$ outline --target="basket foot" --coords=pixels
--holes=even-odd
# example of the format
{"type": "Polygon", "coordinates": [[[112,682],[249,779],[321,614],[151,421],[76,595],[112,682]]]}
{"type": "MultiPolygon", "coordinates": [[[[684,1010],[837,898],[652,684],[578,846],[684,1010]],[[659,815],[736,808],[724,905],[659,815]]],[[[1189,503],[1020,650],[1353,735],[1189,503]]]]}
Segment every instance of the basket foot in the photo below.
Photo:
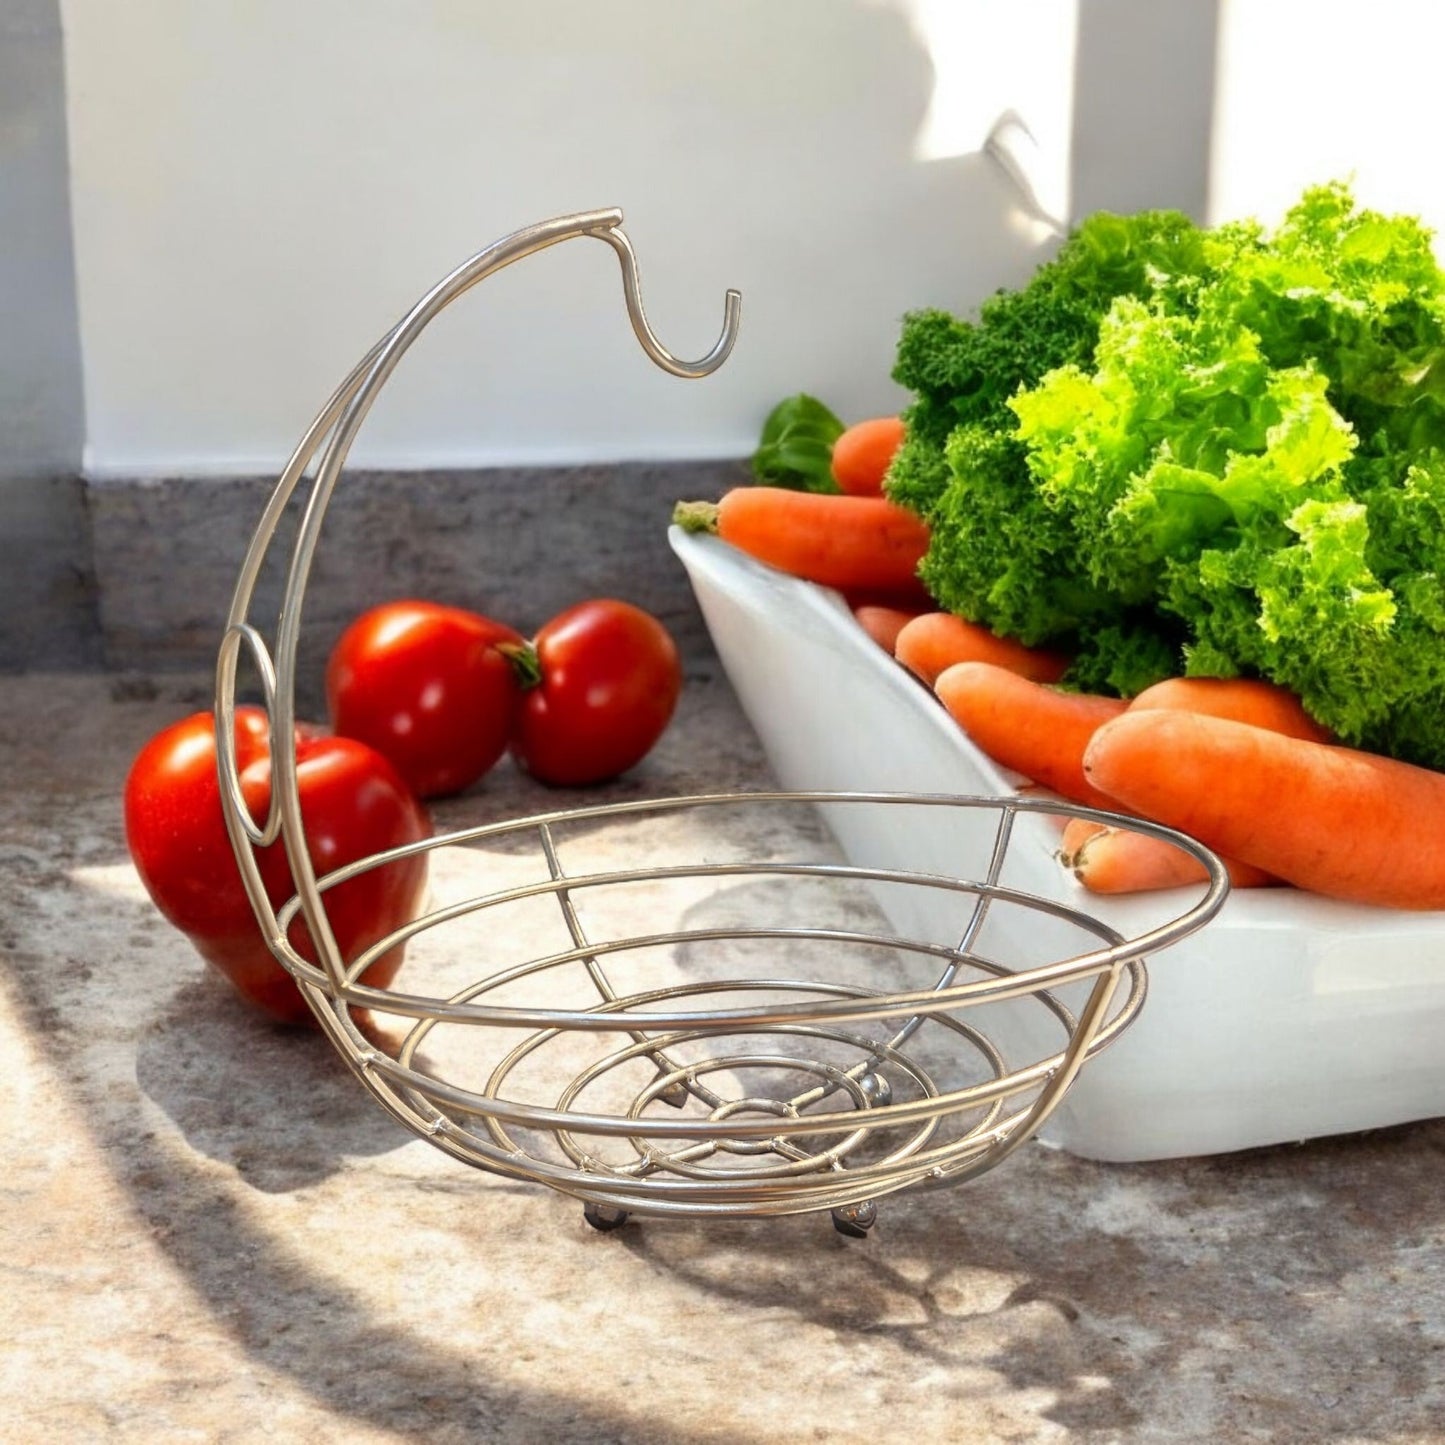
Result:
{"type": "Polygon", "coordinates": [[[600,1232],[611,1232],[623,1226],[629,1218],[628,1210],[587,1202],[583,1208],[583,1217],[587,1224],[600,1232]]]}
{"type": "Polygon", "coordinates": [[[840,1207],[832,1211],[832,1220],[835,1230],[846,1237],[858,1239],[866,1238],[877,1219],[877,1205],[872,1201],[865,1201],[860,1204],[840,1207]]]}

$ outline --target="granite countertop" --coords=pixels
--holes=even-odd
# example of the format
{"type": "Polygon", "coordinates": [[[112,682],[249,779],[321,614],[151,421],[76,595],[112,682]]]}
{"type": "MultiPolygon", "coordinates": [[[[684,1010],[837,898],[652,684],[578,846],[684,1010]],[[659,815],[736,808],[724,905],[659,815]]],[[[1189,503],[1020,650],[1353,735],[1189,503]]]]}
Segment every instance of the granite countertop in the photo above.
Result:
{"type": "MultiPolygon", "coordinates": [[[[460,1166],[383,1115],[319,1037],[278,1032],[245,1011],[149,905],[126,858],[117,799],[129,759],[152,730],[207,700],[205,677],[99,675],[15,676],[0,682],[0,745],[9,785],[0,816],[0,1054],[4,1062],[0,1437],[8,1441],[732,1441],[1445,1441],[1445,1120],[1225,1157],[1136,1165],[1100,1165],[1031,1143],[991,1174],[953,1190],[891,1197],[866,1241],[846,1240],[817,1215],[766,1222],[635,1221],[608,1235],[588,1228],[575,1201],[460,1166]]],[[[696,667],[675,726],[645,767],[604,796],[763,786],[767,768],[721,677],[696,667]]],[[[535,792],[504,768],[468,804],[497,819],[537,810],[535,792]]]]}

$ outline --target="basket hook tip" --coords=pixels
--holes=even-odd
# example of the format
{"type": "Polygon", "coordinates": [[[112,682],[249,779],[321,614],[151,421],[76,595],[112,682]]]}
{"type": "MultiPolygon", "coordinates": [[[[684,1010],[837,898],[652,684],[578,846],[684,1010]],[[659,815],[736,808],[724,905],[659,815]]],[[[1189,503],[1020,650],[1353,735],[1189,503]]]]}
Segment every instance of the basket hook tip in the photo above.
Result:
{"type": "Polygon", "coordinates": [[[702,378],[718,369],[728,357],[737,339],[741,313],[741,293],[732,287],[725,292],[723,327],[718,340],[704,356],[693,362],[682,361],[660,343],[647,318],[642,303],[637,261],[630,241],[622,227],[620,212],[615,223],[604,226],[593,233],[613,246],[620,260],[628,315],[635,334],[644,351],[655,364],[672,375],[688,379],[702,378]]]}

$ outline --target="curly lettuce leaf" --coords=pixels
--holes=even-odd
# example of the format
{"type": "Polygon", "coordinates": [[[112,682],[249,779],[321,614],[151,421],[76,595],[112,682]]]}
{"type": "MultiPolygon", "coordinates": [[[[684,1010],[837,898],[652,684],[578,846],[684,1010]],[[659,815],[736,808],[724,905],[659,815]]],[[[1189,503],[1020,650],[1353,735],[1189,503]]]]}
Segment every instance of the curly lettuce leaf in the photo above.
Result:
{"type": "Polygon", "coordinates": [[[905,321],[897,374],[916,394],[917,435],[895,463],[889,494],[928,518],[933,540],[921,573],[943,605],[1013,636],[1072,647],[1074,683],[1128,694],[1164,672],[1266,676],[1290,688],[1343,740],[1441,768],[1445,761],[1445,482],[1445,278],[1419,221],[1357,209],[1346,186],[1312,188],[1273,234],[1250,222],[1205,231],[1145,217],[1091,219],[1024,291],[991,299],[974,325],[930,316],[905,321]]]}
{"type": "Polygon", "coordinates": [[[945,442],[957,427],[977,424],[996,431],[1012,430],[1008,407],[1015,393],[1061,365],[1091,363],[1101,319],[1118,295],[1145,295],[1162,285],[1188,293],[1207,268],[1207,237],[1181,212],[1161,210],[1125,217],[1102,213],[1089,218],[1033,276],[1025,288],[999,291],[984,301],[975,320],[960,319],[939,308],[920,309],[904,317],[892,378],[914,393],[914,402],[903,412],[908,437],[889,474],[888,495],[926,518],[947,487],[952,473],[944,455],[945,442]]]}

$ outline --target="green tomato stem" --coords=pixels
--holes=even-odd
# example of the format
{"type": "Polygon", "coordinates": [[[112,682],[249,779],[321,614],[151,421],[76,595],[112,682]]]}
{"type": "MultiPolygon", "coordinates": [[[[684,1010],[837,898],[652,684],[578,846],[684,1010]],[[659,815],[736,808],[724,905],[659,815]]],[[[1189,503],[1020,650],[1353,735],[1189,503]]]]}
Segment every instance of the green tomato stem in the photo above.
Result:
{"type": "Polygon", "coordinates": [[[516,643],[496,643],[495,648],[511,663],[517,683],[525,691],[541,685],[543,675],[539,657],[532,642],[516,643]]]}

